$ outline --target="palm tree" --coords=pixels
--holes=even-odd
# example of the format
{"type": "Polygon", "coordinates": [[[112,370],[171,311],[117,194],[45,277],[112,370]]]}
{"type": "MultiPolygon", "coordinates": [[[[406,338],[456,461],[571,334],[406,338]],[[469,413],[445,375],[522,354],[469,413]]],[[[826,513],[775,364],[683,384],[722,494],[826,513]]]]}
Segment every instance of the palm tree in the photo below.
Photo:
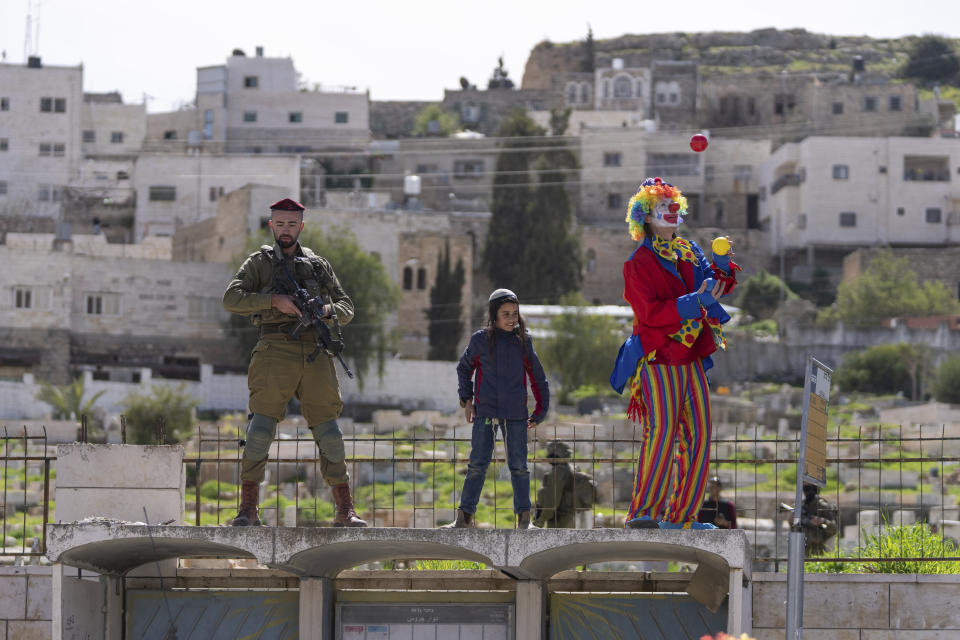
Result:
{"type": "Polygon", "coordinates": [[[62,386],[56,386],[43,381],[39,382],[41,389],[36,395],[36,399],[51,406],[54,419],[78,419],[83,415],[90,415],[93,411],[96,401],[104,394],[105,390],[99,391],[84,403],[85,387],[83,377],[77,377],[69,384],[62,386]]]}

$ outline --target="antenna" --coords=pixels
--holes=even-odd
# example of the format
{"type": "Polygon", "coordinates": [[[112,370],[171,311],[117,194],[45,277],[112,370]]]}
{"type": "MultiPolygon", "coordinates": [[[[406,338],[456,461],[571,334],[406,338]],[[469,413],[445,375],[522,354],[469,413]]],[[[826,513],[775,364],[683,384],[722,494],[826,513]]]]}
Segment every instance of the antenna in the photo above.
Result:
{"type": "Polygon", "coordinates": [[[25,34],[24,51],[24,61],[26,61],[32,56],[36,56],[39,49],[40,15],[40,10],[41,0],[27,0],[26,30],[25,34]]]}

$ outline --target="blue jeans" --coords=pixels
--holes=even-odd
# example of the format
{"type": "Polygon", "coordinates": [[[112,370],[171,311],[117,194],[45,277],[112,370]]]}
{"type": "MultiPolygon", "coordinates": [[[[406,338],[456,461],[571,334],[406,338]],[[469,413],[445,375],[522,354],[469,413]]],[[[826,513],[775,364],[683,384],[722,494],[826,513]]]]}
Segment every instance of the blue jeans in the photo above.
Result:
{"type": "Polygon", "coordinates": [[[508,420],[500,421],[479,417],[474,420],[472,435],[472,447],[459,508],[466,513],[474,514],[481,494],[486,474],[493,452],[496,429],[499,427],[504,437],[513,490],[514,508],[515,513],[530,511],[530,480],[527,465],[527,420],[508,420]]]}

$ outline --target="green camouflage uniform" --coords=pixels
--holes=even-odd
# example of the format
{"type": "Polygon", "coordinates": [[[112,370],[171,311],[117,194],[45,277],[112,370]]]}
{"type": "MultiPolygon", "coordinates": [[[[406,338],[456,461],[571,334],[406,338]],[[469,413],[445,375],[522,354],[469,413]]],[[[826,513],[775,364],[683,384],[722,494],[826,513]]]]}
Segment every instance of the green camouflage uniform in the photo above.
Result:
{"type": "MultiPolygon", "coordinates": [[[[225,310],[242,315],[248,315],[260,330],[260,339],[253,350],[248,371],[249,411],[278,421],[284,418],[288,401],[294,396],[300,401],[303,415],[311,429],[337,419],[343,407],[333,359],[321,351],[313,362],[306,362],[317,344],[313,329],[304,330],[297,339],[287,336],[298,320],[271,307],[271,296],[274,291],[275,270],[280,269],[279,260],[284,259],[291,274],[310,296],[329,295],[342,326],[348,324],[354,316],[354,308],[328,261],[298,244],[294,257],[284,258],[279,246],[264,246],[246,259],[228,286],[223,296],[225,310]]],[[[314,433],[321,452],[321,472],[328,485],[333,486],[349,481],[344,455],[342,435],[333,421],[334,432],[314,433]]],[[[245,448],[241,472],[242,481],[262,482],[267,459],[249,459],[245,448]]]]}
{"type": "Polygon", "coordinates": [[[575,512],[573,497],[573,467],[568,463],[551,463],[551,470],[545,474],[540,488],[537,493],[535,525],[544,528],[575,528],[575,512]]]}
{"type": "Polygon", "coordinates": [[[801,523],[805,538],[805,553],[807,557],[818,555],[823,555],[826,551],[826,544],[837,532],[838,511],[836,507],[817,494],[815,504],[810,504],[805,500],[803,504],[801,523]],[[824,518],[822,525],[813,525],[809,519],[814,516],[818,516],[824,518]]]}

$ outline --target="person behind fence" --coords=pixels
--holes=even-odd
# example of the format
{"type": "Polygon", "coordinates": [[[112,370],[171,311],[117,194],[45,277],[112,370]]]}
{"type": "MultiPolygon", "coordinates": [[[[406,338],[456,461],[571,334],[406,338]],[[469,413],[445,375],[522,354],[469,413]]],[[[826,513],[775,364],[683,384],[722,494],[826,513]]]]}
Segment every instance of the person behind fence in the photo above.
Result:
{"type": "Polygon", "coordinates": [[[805,540],[805,553],[807,557],[825,554],[828,541],[838,532],[838,511],[837,507],[822,497],[818,486],[804,482],[803,489],[803,497],[801,513],[801,525],[805,540]]]}
{"type": "Polygon", "coordinates": [[[454,521],[443,528],[476,527],[475,514],[493,452],[495,436],[498,428],[503,435],[512,484],[516,529],[534,528],[531,522],[530,483],[527,461],[527,430],[542,422],[549,408],[549,390],[544,371],[519,309],[519,302],[515,293],[507,289],[497,289],[488,298],[488,325],[473,334],[459,361],[457,368],[459,398],[467,422],[473,424],[470,456],[459,507],[454,521]],[[536,404],[532,414],[527,413],[527,382],[528,378],[536,404]]]}
{"type": "Polygon", "coordinates": [[[324,321],[336,319],[345,325],[354,317],[354,307],[328,261],[299,244],[298,237],[303,227],[303,205],[291,199],[285,198],[270,205],[271,217],[269,222],[276,244],[263,246],[247,258],[229,284],[223,296],[223,305],[230,312],[249,316],[259,329],[259,339],[252,353],[248,374],[250,420],[247,429],[241,464],[241,501],[238,514],[232,521],[233,526],[259,525],[259,484],[264,480],[269,448],[275,436],[276,424],[284,417],[288,402],[294,397],[300,401],[303,415],[319,448],[321,475],[330,487],[335,503],[335,526],[363,527],[367,524],[357,516],[352,502],[342,433],[337,421],[343,406],[333,358],[323,351],[316,355],[317,337],[312,327],[294,337],[289,334],[297,325],[301,313],[290,294],[278,293],[284,277],[290,277],[313,298],[326,295],[331,303],[323,305],[324,321]]]}
{"type": "Polygon", "coordinates": [[[721,529],[737,529],[737,519],[736,508],[733,502],[721,498],[722,482],[718,476],[713,476],[707,484],[708,497],[703,503],[698,513],[698,522],[703,523],[710,523],[721,529]]]}
{"type": "Polygon", "coordinates": [[[626,219],[631,237],[640,243],[623,268],[625,299],[630,303],[634,316],[632,335],[621,348],[609,382],[618,393],[630,388],[628,416],[641,425],[642,433],[633,497],[625,523],[629,528],[696,529],[716,529],[714,524],[695,522],[706,483],[711,426],[707,371],[712,365],[711,353],[726,346],[721,325],[731,319],[717,299],[730,293],[736,283],[735,273],[740,267],[732,263],[729,238],[715,240],[712,265],[697,245],[675,233],[687,212],[687,201],[680,189],[658,178],[647,178],[629,202],[626,219]]]}
{"type": "Polygon", "coordinates": [[[558,441],[550,441],[546,448],[546,458],[550,461],[551,469],[545,474],[540,488],[537,493],[534,524],[542,528],[576,528],[576,515],[578,511],[592,508],[596,500],[596,487],[588,475],[575,469],[568,460],[572,457],[570,447],[565,443],[558,441]]]}

